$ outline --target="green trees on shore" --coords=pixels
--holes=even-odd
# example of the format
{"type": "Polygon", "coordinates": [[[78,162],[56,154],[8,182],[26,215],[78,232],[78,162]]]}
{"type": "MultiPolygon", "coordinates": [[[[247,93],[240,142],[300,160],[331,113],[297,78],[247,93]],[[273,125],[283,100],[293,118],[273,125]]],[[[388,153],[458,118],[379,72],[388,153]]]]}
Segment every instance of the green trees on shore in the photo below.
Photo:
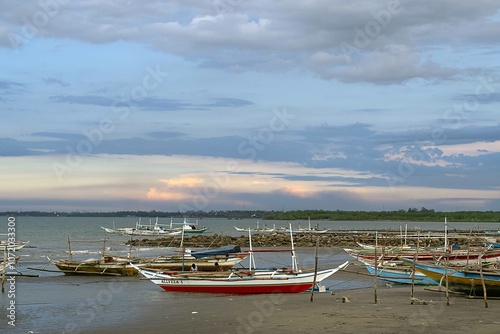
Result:
{"type": "Polygon", "coordinates": [[[125,217],[129,216],[138,217],[163,217],[212,218],[235,219],[251,218],[273,220],[307,220],[356,221],[443,221],[445,216],[451,222],[500,222],[500,211],[467,211],[441,212],[430,209],[423,208],[419,209],[415,208],[410,208],[406,210],[386,211],[368,211],[316,210],[272,211],[247,210],[205,211],[177,212],[147,211],[127,211],[105,212],[44,212],[40,211],[0,212],[0,216],[55,216],[78,217],[125,217]]]}

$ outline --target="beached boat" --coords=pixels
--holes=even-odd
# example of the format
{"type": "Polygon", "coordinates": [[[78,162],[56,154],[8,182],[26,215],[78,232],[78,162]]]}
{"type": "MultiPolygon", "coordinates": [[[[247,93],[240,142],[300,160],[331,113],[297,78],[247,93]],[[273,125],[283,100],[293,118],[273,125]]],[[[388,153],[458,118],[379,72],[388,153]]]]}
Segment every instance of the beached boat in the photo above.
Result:
{"type": "Polygon", "coordinates": [[[293,245],[292,231],[291,233],[292,249],[291,248],[292,260],[292,268],[288,270],[284,269],[274,269],[256,270],[253,261],[253,251],[251,245],[251,236],[249,232],[250,246],[249,255],[250,261],[250,265],[248,269],[238,270],[232,270],[228,272],[216,272],[211,274],[203,273],[167,273],[159,271],[148,270],[137,267],[136,268],[141,274],[166,291],[189,292],[221,293],[244,294],[275,293],[297,293],[305,291],[347,266],[349,262],[347,261],[335,268],[309,272],[303,272],[299,269],[293,245]]]}
{"type": "Polygon", "coordinates": [[[129,260],[125,261],[121,259],[110,256],[105,256],[99,259],[73,260],[51,260],[49,257],[49,261],[57,267],[62,272],[67,275],[101,275],[124,276],[132,276],[137,275],[138,272],[134,266],[130,265],[129,260]]]}
{"type": "Polygon", "coordinates": [[[267,271],[260,272],[256,271],[233,271],[222,273],[216,273],[209,275],[201,273],[167,274],[156,271],[147,270],[135,267],[141,274],[166,291],[220,293],[245,294],[276,293],[297,293],[305,291],[348,265],[348,261],[335,268],[315,272],[293,272],[281,270],[267,271]],[[313,281],[316,274],[316,279],[313,283],[313,281]]]}
{"type": "Polygon", "coordinates": [[[437,285],[436,281],[429,278],[425,275],[419,272],[413,272],[412,267],[407,265],[389,266],[378,266],[376,271],[375,266],[366,262],[362,262],[365,266],[368,272],[372,275],[377,275],[377,278],[387,281],[395,283],[404,284],[409,284],[422,285],[437,285]]]}
{"type": "Polygon", "coordinates": [[[448,268],[441,266],[419,263],[405,258],[404,261],[411,265],[415,265],[416,269],[431,279],[437,282],[442,286],[445,286],[446,277],[447,275],[448,285],[451,290],[464,293],[470,295],[483,295],[483,281],[488,296],[500,296],[500,270],[482,269],[482,274],[483,280],[481,277],[481,270],[477,269],[471,269],[452,267],[448,268]]]}
{"type": "MultiPolygon", "coordinates": [[[[228,270],[241,261],[246,258],[248,254],[241,252],[241,247],[234,245],[230,245],[211,250],[193,251],[183,249],[182,254],[178,254],[169,256],[160,256],[152,258],[133,257],[129,256],[119,256],[103,255],[98,259],[73,260],[73,254],[82,254],[70,248],[71,242],[68,236],[68,249],[69,259],[59,260],[48,260],[63,273],[69,275],[102,275],[131,276],[139,274],[135,266],[170,271],[180,271],[196,269],[196,271],[207,271],[228,270]],[[130,265],[131,261],[136,266],[130,265]]],[[[106,248],[104,243],[108,240],[104,238],[103,253],[106,248]]]]}
{"type": "Polygon", "coordinates": [[[211,271],[228,270],[233,267],[247,257],[249,253],[242,253],[240,246],[234,245],[229,245],[225,246],[222,246],[216,249],[199,251],[184,250],[182,254],[178,254],[169,256],[161,256],[153,258],[140,258],[133,261],[132,262],[140,267],[165,271],[187,271],[191,270],[202,271],[211,271]]]}
{"type": "MultiPolygon", "coordinates": [[[[420,262],[443,263],[446,253],[442,248],[440,249],[431,249],[419,250],[418,254],[413,250],[389,251],[383,253],[377,251],[377,261],[382,264],[396,263],[401,263],[401,258],[406,258],[413,259],[414,255],[419,263],[420,262]]],[[[447,254],[448,260],[450,264],[463,266],[469,264],[477,263],[480,257],[483,264],[500,264],[500,249],[491,249],[487,250],[481,249],[476,249],[471,251],[465,250],[453,250],[447,254]]],[[[375,250],[357,249],[351,249],[345,248],[346,253],[350,255],[354,258],[372,264],[375,262],[375,250]]]]}
{"type": "Polygon", "coordinates": [[[222,270],[224,271],[230,269],[247,257],[247,254],[239,253],[240,254],[226,255],[217,255],[200,258],[196,258],[193,256],[188,254],[184,255],[162,256],[149,259],[143,258],[137,259],[132,261],[134,264],[143,268],[165,271],[188,271],[193,270],[203,272],[218,271],[222,270]]]}

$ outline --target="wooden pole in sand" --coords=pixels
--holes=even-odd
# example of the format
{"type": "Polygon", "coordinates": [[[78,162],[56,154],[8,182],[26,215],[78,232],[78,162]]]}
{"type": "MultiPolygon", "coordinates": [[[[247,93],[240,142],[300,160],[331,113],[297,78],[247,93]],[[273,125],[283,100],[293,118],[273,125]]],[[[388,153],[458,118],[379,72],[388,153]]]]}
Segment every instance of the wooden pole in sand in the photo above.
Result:
{"type": "Polygon", "coordinates": [[[318,265],[318,254],[319,242],[319,238],[316,239],[315,259],[314,275],[313,282],[312,286],[311,293],[310,301],[313,302],[314,294],[314,289],[316,284],[318,265]]]}
{"type": "Polygon", "coordinates": [[[378,304],[377,288],[377,279],[378,261],[377,257],[378,239],[378,235],[376,230],[375,235],[375,240],[374,259],[374,303],[377,304],[378,304]]]}
{"type": "Polygon", "coordinates": [[[417,231],[417,242],[416,251],[413,258],[411,281],[411,302],[413,305],[414,291],[415,274],[416,268],[416,261],[418,257],[419,248],[420,228],[418,228],[417,231]]]}
{"type": "Polygon", "coordinates": [[[470,243],[472,232],[472,227],[470,227],[469,238],[468,236],[467,247],[467,253],[466,268],[469,268],[469,264],[470,250],[470,243]]]}
{"type": "Polygon", "coordinates": [[[445,283],[446,291],[445,291],[447,302],[447,306],[451,305],[450,304],[449,295],[449,281],[448,276],[449,258],[449,254],[447,249],[445,249],[445,257],[446,255],[445,262],[445,283]]]}
{"type": "Polygon", "coordinates": [[[483,291],[483,296],[485,303],[485,308],[488,308],[487,293],[484,278],[482,267],[483,267],[482,262],[482,258],[483,254],[480,254],[479,257],[479,263],[480,275],[483,291]]]}

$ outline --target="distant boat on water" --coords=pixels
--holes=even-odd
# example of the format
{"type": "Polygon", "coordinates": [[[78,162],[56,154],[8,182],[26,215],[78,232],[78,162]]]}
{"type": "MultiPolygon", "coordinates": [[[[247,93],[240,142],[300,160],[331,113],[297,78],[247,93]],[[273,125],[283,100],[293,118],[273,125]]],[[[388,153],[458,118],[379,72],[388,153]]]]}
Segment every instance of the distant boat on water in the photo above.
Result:
{"type": "Polygon", "coordinates": [[[27,246],[28,246],[29,242],[29,241],[23,242],[25,241],[17,241],[12,243],[4,240],[0,240],[0,252],[4,252],[7,248],[8,251],[18,251],[22,249],[27,246]]]}
{"type": "Polygon", "coordinates": [[[151,222],[148,224],[143,224],[140,220],[137,222],[135,227],[115,228],[109,228],[101,226],[101,228],[105,230],[106,233],[125,234],[135,236],[175,236],[180,235],[183,233],[187,233],[189,234],[194,233],[198,234],[206,232],[208,228],[204,227],[200,228],[198,225],[190,224],[184,219],[183,223],[173,223],[172,218],[170,224],[161,224],[158,222],[158,218],[156,218],[156,221],[153,225],[151,222]],[[181,226],[173,226],[175,225],[183,225],[181,226]]]}

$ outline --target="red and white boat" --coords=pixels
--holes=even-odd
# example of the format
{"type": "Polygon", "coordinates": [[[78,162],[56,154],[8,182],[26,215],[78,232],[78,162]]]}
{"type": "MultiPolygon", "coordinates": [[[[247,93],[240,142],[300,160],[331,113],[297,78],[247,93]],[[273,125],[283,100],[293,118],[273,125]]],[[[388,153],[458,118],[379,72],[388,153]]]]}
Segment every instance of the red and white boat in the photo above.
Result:
{"type": "Polygon", "coordinates": [[[144,269],[137,267],[136,268],[141,274],[166,291],[187,292],[221,293],[242,294],[281,293],[297,293],[305,291],[347,266],[350,263],[347,261],[335,268],[317,271],[303,272],[299,269],[296,259],[293,243],[292,233],[291,232],[292,248],[292,268],[289,270],[282,269],[268,270],[256,270],[253,261],[253,251],[251,245],[251,237],[249,232],[250,246],[249,256],[250,260],[250,269],[234,270],[223,272],[206,273],[198,272],[189,272],[171,273],[144,269]]]}
{"type": "Polygon", "coordinates": [[[241,294],[284,293],[297,293],[305,291],[348,265],[348,261],[335,268],[318,271],[314,280],[315,272],[309,272],[305,273],[281,270],[269,271],[233,271],[221,273],[202,273],[204,272],[192,273],[186,272],[182,273],[168,274],[136,267],[141,274],[166,291],[187,292],[222,293],[241,294]]]}

